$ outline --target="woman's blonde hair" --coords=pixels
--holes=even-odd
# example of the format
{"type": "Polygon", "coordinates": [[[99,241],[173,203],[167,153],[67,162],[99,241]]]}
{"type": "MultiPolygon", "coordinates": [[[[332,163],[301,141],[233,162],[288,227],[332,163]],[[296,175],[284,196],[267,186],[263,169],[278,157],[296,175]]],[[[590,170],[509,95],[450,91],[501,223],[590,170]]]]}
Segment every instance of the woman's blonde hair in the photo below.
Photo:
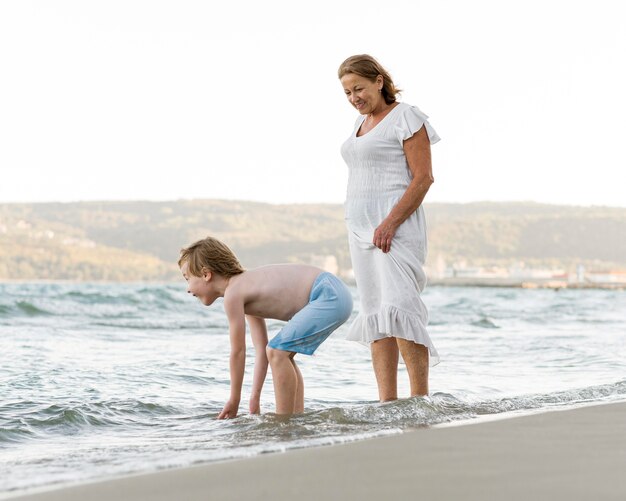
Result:
{"type": "Polygon", "coordinates": [[[345,75],[350,73],[358,75],[374,82],[380,74],[383,78],[383,87],[381,91],[382,95],[385,100],[386,104],[393,104],[396,100],[396,96],[402,91],[396,88],[390,75],[380,63],[376,59],[369,55],[365,54],[360,55],[354,55],[346,59],[340,66],[338,70],[338,76],[340,80],[345,75]]]}
{"type": "Polygon", "coordinates": [[[230,248],[220,241],[212,237],[208,237],[194,243],[180,251],[180,257],[177,264],[180,268],[186,262],[188,265],[188,271],[191,275],[198,276],[203,276],[203,268],[228,278],[241,273],[245,271],[230,248]]]}

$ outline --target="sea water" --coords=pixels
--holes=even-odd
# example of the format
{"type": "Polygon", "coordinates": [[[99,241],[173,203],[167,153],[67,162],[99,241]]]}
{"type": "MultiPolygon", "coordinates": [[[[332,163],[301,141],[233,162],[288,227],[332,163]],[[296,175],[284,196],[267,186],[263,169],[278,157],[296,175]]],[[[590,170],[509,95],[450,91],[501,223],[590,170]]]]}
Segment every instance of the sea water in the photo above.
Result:
{"type": "MultiPolygon", "coordinates": [[[[262,416],[247,414],[254,352],[248,346],[248,359],[239,417],[232,420],[215,420],[229,394],[229,349],[228,326],[220,300],[208,308],[186,293],[184,282],[171,284],[0,283],[0,497],[16,494],[27,488],[66,484],[121,475],[251,456],[290,449],[341,443],[428,426],[610,401],[626,401],[626,292],[617,290],[543,290],[430,287],[423,296],[430,312],[430,333],[441,356],[441,364],[431,369],[430,396],[379,404],[368,348],[345,340],[347,325],[340,328],[319,348],[314,357],[296,356],[305,380],[305,414],[287,420],[273,415],[274,398],[270,371],[262,395],[262,416]]],[[[401,365],[399,379],[400,395],[408,396],[407,374],[401,365]]],[[[282,322],[268,321],[269,337],[280,329],[282,322]]],[[[352,288],[357,314],[359,294],[352,288]]]]}

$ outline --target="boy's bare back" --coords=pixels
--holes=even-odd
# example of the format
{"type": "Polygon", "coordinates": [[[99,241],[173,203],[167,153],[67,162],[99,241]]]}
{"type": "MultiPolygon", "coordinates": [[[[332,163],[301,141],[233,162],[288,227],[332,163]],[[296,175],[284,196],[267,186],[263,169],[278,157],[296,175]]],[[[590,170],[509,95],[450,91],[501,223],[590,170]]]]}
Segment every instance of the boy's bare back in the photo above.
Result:
{"type": "Polygon", "coordinates": [[[224,295],[225,306],[229,303],[243,303],[245,314],[263,318],[269,318],[287,321],[308,304],[311,289],[315,280],[324,270],[313,266],[294,264],[280,264],[259,267],[231,277],[224,295]]]}

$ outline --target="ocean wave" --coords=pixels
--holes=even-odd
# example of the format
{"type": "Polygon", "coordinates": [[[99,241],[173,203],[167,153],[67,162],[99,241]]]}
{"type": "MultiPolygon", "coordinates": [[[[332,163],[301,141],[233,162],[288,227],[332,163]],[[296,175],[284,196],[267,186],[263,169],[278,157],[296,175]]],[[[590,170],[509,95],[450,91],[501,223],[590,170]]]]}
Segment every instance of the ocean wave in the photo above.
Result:
{"type": "Polygon", "coordinates": [[[415,397],[384,403],[370,403],[353,406],[333,407],[317,411],[309,412],[294,418],[315,426],[332,424],[341,425],[388,425],[399,428],[421,426],[429,426],[456,421],[512,412],[529,411],[597,402],[612,398],[617,399],[626,398],[626,379],[615,383],[543,394],[533,394],[490,400],[463,400],[447,393],[438,392],[426,397],[415,397]]]}
{"type": "Polygon", "coordinates": [[[18,300],[11,304],[4,304],[0,305],[0,317],[10,318],[13,317],[45,317],[54,316],[56,313],[37,305],[30,301],[24,300],[18,300]]]}
{"type": "Polygon", "coordinates": [[[54,436],[65,435],[69,436],[95,428],[120,427],[153,426],[155,418],[165,416],[180,416],[180,410],[172,406],[166,406],[153,403],[134,400],[115,400],[91,403],[72,403],[47,405],[34,402],[22,401],[0,406],[0,415],[6,417],[0,421],[0,444],[4,442],[18,442],[54,436]],[[14,416],[9,418],[5,416],[14,416]]]}
{"type": "Polygon", "coordinates": [[[14,426],[0,426],[0,448],[3,444],[20,443],[37,438],[37,433],[27,427],[22,422],[18,425],[14,426]]]}
{"type": "Polygon", "coordinates": [[[479,319],[472,322],[471,321],[471,325],[478,327],[490,329],[498,329],[500,328],[494,321],[489,318],[485,316],[484,316],[479,319]]]}
{"type": "MultiPolygon", "coordinates": [[[[343,435],[389,429],[406,429],[430,426],[503,413],[530,411],[626,398],[626,379],[615,383],[543,394],[533,394],[489,400],[464,400],[448,393],[438,392],[426,397],[416,397],[384,403],[369,402],[325,407],[287,418],[270,413],[262,415],[243,415],[227,423],[233,434],[233,445],[250,444],[327,436],[343,435]]],[[[217,408],[196,409],[191,412],[172,406],[138,400],[112,400],[100,402],[43,405],[35,402],[18,402],[0,407],[0,415],[15,417],[0,421],[0,443],[36,439],[46,435],[70,435],[93,428],[112,427],[154,427],[156,418],[172,418],[199,423],[207,418],[213,420],[217,414],[217,408]]],[[[165,423],[160,419],[159,427],[165,423]]]]}
{"type": "Polygon", "coordinates": [[[38,290],[32,286],[19,289],[8,287],[3,290],[3,301],[0,305],[0,318],[53,316],[60,317],[82,317],[86,318],[108,316],[126,316],[130,315],[145,316],[162,314],[167,311],[177,314],[187,311],[188,299],[183,288],[161,285],[136,287],[132,286],[89,284],[78,286],[70,286],[63,284],[53,284],[38,290]],[[43,299],[36,301],[32,298],[43,299]]]}
{"type": "MultiPolygon", "coordinates": [[[[306,442],[310,446],[321,440],[329,443],[362,434],[399,433],[405,430],[470,421],[483,417],[517,413],[526,413],[605,401],[626,399],[626,379],[616,383],[553,393],[525,395],[491,400],[464,400],[442,391],[426,397],[416,397],[384,403],[365,403],[327,407],[287,418],[270,413],[262,415],[244,415],[228,422],[228,429],[222,429],[221,436],[231,447],[251,447],[259,453],[280,448],[302,447],[306,442]]],[[[231,452],[227,457],[234,457],[231,452]]]]}
{"type": "Polygon", "coordinates": [[[63,297],[82,304],[109,304],[136,305],[140,303],[140,299],[131,294],[116,294],[108,293],[105,291],[95,291],[91,292],[74,290],[65,293],[63,297]]]}
{"type": "Polygon", "coordinates": [[[208,322],[203,322],[199,320],[195,320],[172,318],[144,319],[146,318],[131,315],[121,316],[90,322],[90,326],[97,327],[114,328],[123,331],[127,329],[133,331],[162,331],[160,330],[172,331],[203,330],[205,334],[210,335],[215,329],[222,333],[229,327],[222,325],[214,325],[208,322]]]}
{"type": "Polygon", "coordinates": [[[18,301],[14,304],[20,312],[29,316],[45,316],[52,315],[52,313],[37,306],[30,302],[26,301],[18,301]]]}
{"type": "Polygon", "coordinates": [[[147,305],[171,307],[173,305],[185,303],[186,297],[181,294],[182,287],[176,290],[165,286],[159,286],[143,287],[138,289],[132,288],[126,288],[125,292],[120,292],[113,288],[110,289],[106,286],[93,290],[72,290],[65,293],[60,297],[83,304],[108,304],[134,306],[147,305]]]}
{"type": "Polygon", "coordinates": [[[147,297],[164,301],[168,303],[178,303],[183,304],[187,302],[187,297],[183,293],[186,289],[183,281],[180,286],[166,286],[144,287],[136,292],[142,297],[147,297]]]}

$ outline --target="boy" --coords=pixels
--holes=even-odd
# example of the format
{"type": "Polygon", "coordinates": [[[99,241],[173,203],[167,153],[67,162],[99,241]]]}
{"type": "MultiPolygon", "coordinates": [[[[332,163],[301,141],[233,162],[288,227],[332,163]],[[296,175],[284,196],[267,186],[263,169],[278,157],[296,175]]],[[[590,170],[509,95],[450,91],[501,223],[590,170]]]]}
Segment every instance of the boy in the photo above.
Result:
{"type": "Polygon", "coordinates": [[[349,318],[352,310],[352,297],[344,283],[334,275],[312,266],[293,264],[269,265],[250,270],[244,270],[236,257],[227,246],[215,238],[208,237],[182,249],[178,264],[188,284],[188,291],[206,305],[210,305],[219,297],[224,297],[224,308],[229,324],[231,352],[230,357],[231,395],[217,419],[234,418],[238,411],[245,365],[245,322],[247,318],[256,353],[250,408],[250,413],[259,413],[261,389],[266,376],[268,360],[271,367],[276,401],[276,413],[286,415],[304,412],[304,386],[302,376],[294,360],[296,353],[311,355],[326,338],[349,318]],[[282,320],[288,322],[268,344],[265,318],[282,320]]]}

